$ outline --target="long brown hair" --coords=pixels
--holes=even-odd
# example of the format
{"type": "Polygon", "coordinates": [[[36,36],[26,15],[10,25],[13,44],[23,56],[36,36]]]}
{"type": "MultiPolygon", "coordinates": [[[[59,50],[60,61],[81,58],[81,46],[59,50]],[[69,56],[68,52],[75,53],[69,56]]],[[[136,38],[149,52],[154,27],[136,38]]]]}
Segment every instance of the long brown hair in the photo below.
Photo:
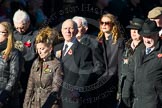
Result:
{"type": "MultiPolygon", "coordinates": [[[[100,22],[103,17],[107,17],[111,20],[112,25],[111,34],[112,32],[113,44],[115,44],[117,42],[118,38],[122,37],[122,33],[123,33],[121,30],[120,24],[117,20],[117,18],[112,14],[108,13],[103,15],[102,16],[100,19],[100,22]]],[[[97,40],[100,40],[104,35],[103,30],[102,32],[100,27],[100,32],[98,34],[97,40]]]]}
{"type": "Polygon", "coordinates": [[[8,38],[7,45],[6,49],[2,52],[3,54],[4,59],[6,60],[8,58],[11,51],[13,47],[13,31],[12,26],[9,22],[3,21],[5,22],[1,22],[0,25],[4,26],[7,32],[8,38]]]}

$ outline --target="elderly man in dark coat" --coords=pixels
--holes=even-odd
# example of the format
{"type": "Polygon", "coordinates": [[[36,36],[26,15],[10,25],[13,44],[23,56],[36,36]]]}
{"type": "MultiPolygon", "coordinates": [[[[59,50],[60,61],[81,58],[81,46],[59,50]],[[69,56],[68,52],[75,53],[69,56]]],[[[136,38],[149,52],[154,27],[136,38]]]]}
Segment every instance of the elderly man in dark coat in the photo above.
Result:
{"type": "Polygon", "coordinates": [[[21,88],[20,92],[21,94],[20,93],[21,100],[20,98],[21,107],[23,102],[26,90],[28,79],[30,72],[31,67],[33,62],[37,55],[36,55],[34,43],[35,43],[35,38],[37,33],[32,26],[32,24],[30,22],[30,18],[27,12],[24,11],[19,9],[14,13],[13,20],[14,25],[15,29],[14,33],[13,31],[14,36],[15,37],[13,37],[15,41],[14,46],[16,48],[20,51],[23,57],[24,62],[22,64],[23,66],[20,78],[20,82],[22,90],[21,88]]]}
{"type": "Polygon", "coordinates": [[[65,40],[64,43],[61,43],[56,46],[55,45],[54,51],[57,57],[62,61],[64,74],[63,84],[61,92],[62,108],[80,108],[84,100],[82,98],[85,91],[86,93],[86,87],[85,87],[87,83],[89,78],[89,74],[91,73],[93,67],[92,66],[92,57],[91,50],[85,46],[79,43],[75,37],[77,33],[77,24],[71,19],[66,19],[62,24],[61,32],[65,40]]]}
{"type": "Polygon", "coordinates": [[[145,44],[140,44],[140,45],[135,52],[131,60],[132,60],[129,65],[129,71],[126,80],[124,84],[122,95],[122,98],[125,104],[130,107],[130,92],[132,88],[133,90],[134,95],[133,102],[133,108],[161,108],[162,106],[162,40],[159,38],[158,33],[160,29],[160,28],[157,27],[155,22],[147,19],[144,23],[141,30],[140,29],[139,33],[143,38],[143,43],[145,44]]]}

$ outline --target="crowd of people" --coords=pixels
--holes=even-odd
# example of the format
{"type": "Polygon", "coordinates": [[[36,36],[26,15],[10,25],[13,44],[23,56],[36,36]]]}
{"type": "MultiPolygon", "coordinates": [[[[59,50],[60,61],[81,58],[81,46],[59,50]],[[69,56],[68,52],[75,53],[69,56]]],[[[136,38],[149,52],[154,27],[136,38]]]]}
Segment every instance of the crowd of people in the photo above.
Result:
{"type": "MultiPolygon", "coordinates": [[[[92,33],[89,32],[90,26],[87,18],[83,15],[72,15],[68,18],[64,17],[61,23],[59,32],[58,27],[47,25],[42,25],[47,18],[41,9],[41,0],[39,2],[40,4],[34,7],[33,3],[38,0],[29,0],[31,3],[30,11],[27,11],[21,8],[16,10],[12,15],[11,13],[12,18],[6,19],[7,16],[0,16],[0,108],[144,108],[162,108],[162,7],[154,7],[140,17],[141,16],[127,17],[131,14],[127,15],[125,20],[130,22],[129,24],[123,23],[119,16],[111,11],[102,13],[97,21],[98,25],[98,29],[92,33]],[[37,15],[33,24],[32,12],[37,12],[33,15],[37,15]],[[129,35],[124,31],[128,31],[129,35]],[[93,34],[97,32],[97,35],[93,34]],[[126,18],[131,19],[130,21],[126,18]]],[[[24,0],[20,2],[26,5],[24,0]]],[[[7,3],[2,0],[1,3],[7,3]]]]}

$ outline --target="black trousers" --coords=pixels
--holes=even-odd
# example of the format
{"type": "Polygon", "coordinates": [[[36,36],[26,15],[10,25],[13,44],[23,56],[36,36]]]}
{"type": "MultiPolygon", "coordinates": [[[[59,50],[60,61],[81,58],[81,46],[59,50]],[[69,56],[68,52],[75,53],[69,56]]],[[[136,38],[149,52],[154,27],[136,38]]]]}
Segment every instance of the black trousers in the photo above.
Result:
{"type": "Polygon", "coordinates": [[[118,81],[118,77],[116,76],[112,76],[109,80],[105,82],[105,84],[101,86],[101,87],[89,92],[90,93],[85,93],[85,95],[84,99],[88,99],[87,100],[86,102],[83,102],[82,108],[117,108],[118,102],[116,98],[117,97],[118,81]]]}

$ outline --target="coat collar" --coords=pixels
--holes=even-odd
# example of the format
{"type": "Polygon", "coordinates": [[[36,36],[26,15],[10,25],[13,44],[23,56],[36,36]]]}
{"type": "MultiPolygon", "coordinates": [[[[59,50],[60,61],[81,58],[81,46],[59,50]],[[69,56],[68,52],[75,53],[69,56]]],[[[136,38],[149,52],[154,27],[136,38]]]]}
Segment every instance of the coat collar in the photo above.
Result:
{"type": "Polygon", "coordinates": [[[73,56],[74,54],[75,56],[75,49],[77,49],[80,43],[77,41],[77,39],[74,41],[72,42],[74,43],[68,51],[66,55],[64,57],[62,54],[62,60],[65,61],[69,58],[73,56]]]}
{"type": "MultiPolygon", "coordinates": [[[[143,63],[148,61],[156,57],[157,57],[161,44],[161,43],[160,39],[159,39],[154,49],[150,54],[146,55],[145,56],[143,62],[143,63]]],[[[144,48],[143,51],[145,54],[145,49],[147,48],[144,48]]]]}

